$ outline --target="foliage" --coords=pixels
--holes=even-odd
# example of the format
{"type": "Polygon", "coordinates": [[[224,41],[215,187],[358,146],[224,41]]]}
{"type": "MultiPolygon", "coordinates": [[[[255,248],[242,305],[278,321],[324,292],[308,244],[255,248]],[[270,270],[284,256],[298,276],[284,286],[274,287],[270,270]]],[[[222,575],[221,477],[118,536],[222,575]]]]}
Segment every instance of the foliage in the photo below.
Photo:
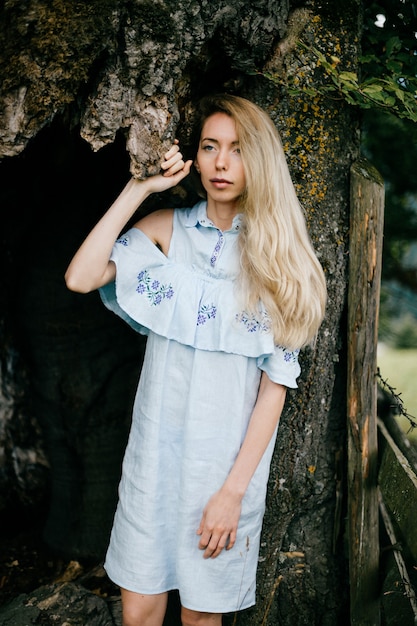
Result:
{"type": "Polygon", "coordinates": [[[417,348],[417,322],[411,314],[407,314],[402,318],[395,321],[397,322],[393,325],[395,336],[395,347],[402,349],[417,348]]]}
{"type": "MultiPolygon", "coordinates": [[[[417,127],[415,116],[400,115],[396,105],[387,111],[381,106],[362,111],[361,150],[380,172],[385,182],[384,242],[380,326],[380,338],[399,348],[405,348],[409,351],[417,346],[417,260],[416,256],[417,224],[417,179],[415,172],[417,157],[417,127]]],[[[366,2],[362,43],[361,70],[364,81],[371,76],[379,79],[388,75],[397,82],[408,99],[415,98],[417,87],[417,41],[416,37],[417,23],[417,4],[409,0],[381,0],[366,2]],[[382,28],[375,24],[377,15],[386,17],[382,28]]]]}
{"type": "Polygon", "coordinates": [[[363,35],[362,40],[362,54],[359,59],[361,71],[361,81],[370,87],[377,86],[379,91],[372,94],[372,104],[379,108],[388,110],[403,118],[417,121],[417,56],[416,21],[416,4],[411,0],[381,0],[377,1],[365,2],[363,35]],[[377,16],[384,16],[383,26],[377,26],[377,16]]]}
{"type": "Polygon", "coordinates": [[[369,76],[364,70],[360,81],[356,72],[339,70],[341,59],[335,56],[328,58],[315,47],[307,47],[301,41],[299,45],[309,49],[315,56],[317,60],[317,65],[323,68],[331,83],[316,87],[305,87],[289,88],[289,94],[295,94],[301,91],[309,96],[324,95],[339,95],[349,104],[358,106],[363,109],[376,108],[394,113],[400,117],[417,122],[417,78],[406,76],[401,63],[395,58],[401,42],[397,39],[390,42],[389,51],[384,52],[385,58],[381,56],[376,64],[377,57],[373,54],[360,57],[361,69],[365,70],[365,64],[369,63],[377,73],[369,76]]]}
{"type": "Polygon", "coordinates": [[[317,48],[299,41],[298,46],[314,55],[316,59],[316,66],[322,68],[328,80],[320,85],[303,84],[288,77],[284,80],[275,74],[263,73],[265,77],[275,83],[284,84],[291,95],[305,94],[312,97],[322,95],[340,98],[364,110],[368,109],[379,110],[392,113],[401,118],[417,122],[417,41],[414,30],[417,12],[415,3],[410,0],[383,0],[369,3],[365,0],[362,42],[362,54],[358,57],[359,72],[349,71],[338,56],[327,56],[317,48]],[[377,25],[379,15],[384,16],[385,20],[382,25],[377,25]]]}
{"type": "Polygon", "coordinates": [[[395,279],[408,289],[417,293],[417,276],[415,271],[416,261],[411,254],[417,238],[417,179],[415,172],[417,157],[417,123],[380,111],[366,111],[362,117],[361,148],[363,155],[370,160],[383,177],[385,184],[385,195],[383,271],[383,281],[395,279]]]}
{"type": "Polygon", "coordinates": [[[380,304],[379,327],[379,340],[392,347],[412,349],[417,347],[417,315],[416,298],[412,291],[406,289],[397,281],[382,281],[380,304]]]}
{"type": "Polygon", "coordinates": [[[417,320],[409,312],[396,318],[394,318],[384,332],[380,333],[380,338],[386,340],[388,344],[394,348],[408,350],[417,348],[417,320]]]}

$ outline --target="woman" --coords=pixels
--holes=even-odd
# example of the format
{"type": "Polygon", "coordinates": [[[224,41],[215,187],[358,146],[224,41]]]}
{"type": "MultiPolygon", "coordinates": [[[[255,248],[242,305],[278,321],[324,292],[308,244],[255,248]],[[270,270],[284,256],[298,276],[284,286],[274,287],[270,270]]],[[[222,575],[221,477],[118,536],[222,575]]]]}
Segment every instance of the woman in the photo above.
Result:
{"type": "Polygon", "coordinates": [[[165,615],[168,590],[179,589],[182,625],[221,626],[222,614],[246,608],[255,603],[255,579],[269,467],[287,387],[297,387],[299,349],[314,340],[324,314],[326,291],[323,271],[314,254],[276,129],[266,113],[249,101],[229,94],[206,98],[201,104],[198,147],[194,161],[184,161],[176,141],[161,163],[162,173],[142,181],[132,179],[85,240],[65,273],[68,288],[83,293],[99,288],[105,304],[139,331],[148,335],[146,353],[134,406],[131,431],[125,455],[117,509],[105,565],[110,578],[121,587],[124,626],[161,626],[165,615]],[[191,209],[159,210],[138,221],[127,233],[117,237],[141,203],[151,194],[172,188],[187,176],[194,165],[207,198],[191,209]]]}

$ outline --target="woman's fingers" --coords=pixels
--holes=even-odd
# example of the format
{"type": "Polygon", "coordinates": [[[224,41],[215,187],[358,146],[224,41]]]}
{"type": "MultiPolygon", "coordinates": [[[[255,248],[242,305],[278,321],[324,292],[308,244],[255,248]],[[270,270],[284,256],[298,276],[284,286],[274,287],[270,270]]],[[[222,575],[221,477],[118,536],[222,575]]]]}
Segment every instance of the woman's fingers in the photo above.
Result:
{"type": "Polygon", "coordinates": [[[236,530],[226,531],[217,531],[203,530],[201,524],[199,529],[196,533],[200,535],[200,539],[198,545],[199,549],[204,551],[203,558],[216,558],[221,553],[224,548],[228,550],[232,548],[236,540],[236,530]]]}
{"type": "Polygon", "coordinates": [[[179,163],[175,166],[166,172],[164,172],[163,177],[168,178],[171,176],[175,178],[176,181],[175,184],[179,182],[189,174],[192,163],[191,160],[184,163],[182,160],[182,167],[179,163]]]}
{"type": "Polygon", "coordinates": [[[216,558],[222,551],[226,546],[228,541],[229,535],[228,531],[221,533],[214,533],[209,536],[206,540],[202,537],[199,543],[200,550],[204,550],[203,556],[205,559],[210,558],[216,558]]]}
{"type": "Polygon", "coordinates": [[[183,169],[185,165],[182,154],[180,151],[178,144],[178,140],[175,140],[175,142],[168,152],[164,156],[164,160],[161,164],[161,168],[164,176],[171,176],[183,169]]]}
{"type": "Polygon", "coordinates": [[[177,139],[176,140],[175,138],[174,143],[168,151],[164,156],[164,160],[168,160],[172,157],[177,153],[179,152],[179,143],[177,139]]]}
{"type": "Polygon", "coordinates": [[[228,550],[232,549],[236,542],[237,535],[236,530],[232,530],[230,534],[229,541],[226,546],[226,550],[228,550]]]}
{"type": "Polygon", "coordinates": [[[219,536],[212,535],[209,543],[204,553],[204,558],[216,558],[222,551],[225,548],[228,536],[228,533],[224,533],[219,536]]]}
{"type": "Polygon", "coordinates": [[[198,548],[204,551],[203,558],[215,558],[225,549],[229,550],[235,545],[241,509],[241,499],[232,495],[225,489],[221,489],[210,498],[203,512],[197,533],[200,537],[198,548]]]}
{"type": "Polygon", "coordinates": [[[180,160],[176,161],[171,160],[166,162],[162,165],[163,175],[166,176],[170,176],[182,170],[183,169],[185,164],[182,158],[180,160]]]}

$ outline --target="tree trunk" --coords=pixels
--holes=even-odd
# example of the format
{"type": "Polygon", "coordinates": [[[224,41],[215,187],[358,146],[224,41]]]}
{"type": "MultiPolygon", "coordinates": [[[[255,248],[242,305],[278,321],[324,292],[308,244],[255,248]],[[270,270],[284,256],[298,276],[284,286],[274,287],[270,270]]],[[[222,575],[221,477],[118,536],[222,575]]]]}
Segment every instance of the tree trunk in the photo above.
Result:
{"type": "MultiPolygon", "coordinates": [[[[358,1],[345,0],[339,12],[331,3],[314,0],[308,3],[264,0],[178,0],[174,2],[97,0],[88,3],[39,0],[8,0],[1,9],[0,126],[2,233],[2,400],[0,439],[5,453],[0,479],[11,495],[3,503],[3,516],[12,505],[33,506],[40,498],[29,476],[45,481],[45,462],[39,435],[34,443],[27,434],[42,425],[44,450],[50,466],[50,510],[45,529],[45,538],[55,550],[73,557],[103,558],[116,500],[121,461],[128,431],[132,399],[141,365],[143,342],[102,307],[96,294],[80,296],[67,292],[62,278],[67,263],[87,232],[115,197],[130,173],[141,176],[157,171],[159,156],[176,135],[186,147],[194,103],[205,93],[226,90],[254,100],[268,111],[281,133],[293,178],[305,209],[312,240],[326,272],[329,295],[327,314],[314,347],[302,351],[299,390],[289,393],[272,464],[258,575],[257,607],[227,619],[239,625],[328,626],[347,623],[347,566],[344,554],[346,399],[345,313],[349,209],[349,169],[358,152],[356,116],[341,101],[303,94],[290,96],[284,83],[319,88],[326,78],[311,49],[299,48],[298,40],[339,58],[343,67],[355,71],[360,23],[358,1]],[[269,72],[274,82],[258,73],[269,72]],[[21,423],[18,435],[12,424],[21,423]],[[18,449],[21,461],[13,464],[18,449]]],[[[186,183],[174,194],[151,199],[145,210],[168,204],[187,206],[194,198],[186,183]]]]}

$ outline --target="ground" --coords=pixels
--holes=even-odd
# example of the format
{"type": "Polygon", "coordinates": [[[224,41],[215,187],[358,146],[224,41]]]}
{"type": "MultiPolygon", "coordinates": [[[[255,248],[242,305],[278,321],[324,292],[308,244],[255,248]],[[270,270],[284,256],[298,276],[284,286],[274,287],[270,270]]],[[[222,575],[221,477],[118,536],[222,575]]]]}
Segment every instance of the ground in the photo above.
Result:
{"type": "Polygon", "coordinates": [[[10,528],[0,533],[0,607],[21,594],[26,594],[45,584],[64,581],[81,580],[83,585],[103,597],[114,596],[119,594],[118,588],[109,581],[99,563],[82,563],[73,560],[63,559],[52,554],[42,540],[41,528],[28,525],[16,531],[10,528]]]}
{"type": "MultiPolygon", "coordinates": [[[[56,582],[64,582],[75,581],[94,593],[105,599],[114,622],[115,626],[121,626],[121,612],[120,589],[108,579],[101,563],[91,561],[82,563],[76,560],[64,559],[52,554],[42,539],[42,522],[35,523],[30,519],[23,520],[15,524],[6,523],[0,518],[0,608],[21,594],[30,593],[43,585],[56,582]]],[[[179,600],[176,592],[170,592],[167,613],[164,626],[180,626],[179,609],[179,600]]]]}

